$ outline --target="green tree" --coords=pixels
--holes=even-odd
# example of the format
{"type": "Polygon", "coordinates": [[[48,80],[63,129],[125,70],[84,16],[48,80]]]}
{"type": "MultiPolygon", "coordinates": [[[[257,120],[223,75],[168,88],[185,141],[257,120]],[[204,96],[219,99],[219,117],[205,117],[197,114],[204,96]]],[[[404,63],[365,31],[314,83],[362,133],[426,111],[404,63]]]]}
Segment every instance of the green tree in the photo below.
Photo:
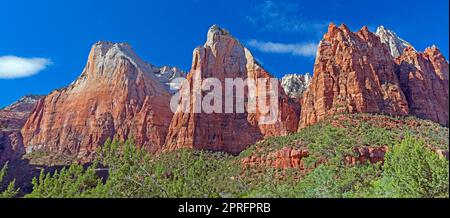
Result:
{"type": "Polygon", "coordinates": [[[399,145],[395,146],[387,153],[385,163],[383,167],[383,173],[381,178],[375,182],[375,192],[376,196],[381,197],[410,198],[420,198],[449,197],[449,162],[445,158],[438,155],[433,151],[425,146],[423,142],[408,135],[399,145]]]}
{"type": "Polygon", "coordinates": [[[235,165],[230,164],[230,157],[224,154],[187,150],[182,150],[160,154],[154,157],[144,150],[138,149],[132,140],[128,140],[124,145],[116,141],[112,142],[108,141],[105,145],[99,152],[99,162],[109,168],[109,178],[103,186],[98,188],[101,196],[112,197],[226,197],[237,196],[239,184],[242,184],[239,180],[235,165]]]}
{"type": "MultiPolygon", "coordinates": [[[[20,190],[15,188],[15,180],[14,180],[8,184],[5,190],[1,191],[0,192],[0,198],[10,198],[15,197],[18,193],[19,191],[20,190]]],[[[6,163],[0,171],[0,185],[4,184],[3,183],[3,180],[7,172],[8,168],[8,163],[6,163]]]]}
{"type": "Polygon", "coordinates": [[[83,166],[78,164],[72,164],[69,168],[65,168],[52,174],[48,173],[47,174],[42,170],[38,178],[33,178],[32,182],[33,186],[33,192],[24,197],[31,198],[76,198],[97,197],[96,195],[97,186],[100,186],[102,181],[96,174],[95,170],[98,166],[95,164],[84,170],[83,166]]]}

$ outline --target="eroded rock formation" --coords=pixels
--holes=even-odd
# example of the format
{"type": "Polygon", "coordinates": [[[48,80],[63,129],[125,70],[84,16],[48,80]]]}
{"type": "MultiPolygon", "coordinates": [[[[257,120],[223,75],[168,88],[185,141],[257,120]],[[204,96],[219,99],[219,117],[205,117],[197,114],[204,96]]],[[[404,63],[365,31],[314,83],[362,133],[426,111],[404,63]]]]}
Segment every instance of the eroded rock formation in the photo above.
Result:
{"type": "Polygon", "coordinates": [[[411,114],[420,118],[431,120],[446,126],[449,126],[449,64],[443,55],[437,47],[433,46],[434,47],[427,48],[424,53],[416,52],[412,47],[408,47],[405,51],[403,55],[397,58],[398,66],[398,73],[402,89],[408,101],[411,114]]]}
{"type": "Polygon", "coordinates": [[[407,101],[402,91],[396,74],[395,73],[396,65],[386,46],[381,42],[379,37],[369,31],[367,27],[364,27],[356,33],[350,31],[348,27],[344,25],[338,27],[333,24],[328,27],[328,32],[320,43],[318,49],[312,82],[307,91],[303,94],[300,127],[304,127],[316,123],[331,115],[338,113],[357,113],[361,112],[385,114],[395,116],[401,116],[408,115],[409,110],[407,101]]]}
{"type": "Polygon", "coordinates": [[[137,145],[151,151],[157,150],[163,145],[172,115],[169,105],[171,96],[165,85],[155,74],[161,73],[161,69],[153,66],[141,60],[127,44],[116,44],[105,42],[99,42],[92,47],[87,64],[80,77],[69,86],[52,92],[38,103],[22,130],[25,145],[28,151],[38,148],[46,148],[54,152],[69,154],[76,154],[80,157],[88,157],[109,138],[116,138],[120,140],[125,140],[129,138],[134,138],[137,145]]]}
{"type": "MultiPolygon", "coordinates": [[[[217,151],[223,151],[233,153],[239,153],[248,146],[267,137],[281,135],[286,135],[296,131],[299,111],[298,106],[284,92],[281,86],[278,85],[278,89],[271,88],[271,91],[278,93],[279,107],[279,112],[275,123],[271,124],[262,124],[259,119],[263,114],[258,112],[254,113],[232,113],[194,113],[194,106],[199,100],[192,94],[189,99],[191,107],[190,113],[176,113],[171,123],[168,136],[166,142],[166,149],[171,150],[182,148],[186,148],[203,149],[217,151]]],[[[217,78],[222,84],[222,88],[225,87],[224,82],[226,78],[240,78],[244,80],[248,78],[255,80],[259,78],[271,78],[272,76],[264,69],[259,65],[248,49],[247,49],[227,31],[217,26],[212,26],[208,32],[207,41],[204,46],[199,47],[194,50],[192,67],[188,77],[188,84],[192,88],[196,77],[202,80],[209,78],[217,78]]],[[[250,97],[247,91],[244,96],[247,102],[250,97]]],[[[255,87],[262,86],[266,86],[266,83],[263,84],[257,83],[255,87]]],[[[208,93],[203,92],[202,98],[208,93]]],[[[258,98],[263,96],[254,96],[258,98]]]]}

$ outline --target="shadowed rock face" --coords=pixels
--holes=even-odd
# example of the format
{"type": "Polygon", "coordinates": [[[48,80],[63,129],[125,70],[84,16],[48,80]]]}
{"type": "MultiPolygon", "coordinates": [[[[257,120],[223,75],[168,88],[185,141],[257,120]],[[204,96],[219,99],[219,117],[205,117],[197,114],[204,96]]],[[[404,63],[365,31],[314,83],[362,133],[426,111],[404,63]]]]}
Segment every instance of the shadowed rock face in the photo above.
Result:
{"type": "Polygon", "coordinates": [[[25,123],[28,116],[35,106],[36,102],[44,96],[33,95],[29,95],[22,98],[16,102],[5,108],[0,111],[0,165],[7,161],[13,160],[21,157],[25,152],[21,135],[20,130],[25,123]]]}
{"type": "Polygon", "coordinates": [[[88,157],[109,138],[116,138],[123,141],[129,138],[134,138],[137,144],[151,151],[158,149],[164,142],[172,114],[169,105],[171,96],[164,84],[154,75],[161,72],[161,70],[141,60],[127,44],[116,44],[104,42],[99,42],[92,47],[87,64],[81,76],[68,87],[53,92],[38,102],[22,130],[25,145],[28,151],[43,147],[55,152],[70,154],[76,154],[80,157],[88,157]]]}
{"type": "Polygon", "coordinates": [[[313,78],[308,90],[303,94],[302,104],[301,118],[299,126],[304,127],[318,122],[331,115],[338,113],[357,113],[361,112],[387,114],[387,115],[400,116],[408,115],[409,110],[407,101],[402,91],[397,77],[395,73],[396,65],[386,46],[381,42],[379,37],[372,33],[365,27],[356,33],[352,32],[344,25],[338,27],[333,24],[329,26],[328,32],[320,43],[316,59],[313,78]]]}
{"type": "Polygon", "coordinates": [[[434,46],[426,49],[423,53],[416,52],[412,47],[407,48],[402,56],[397,59],[398,65],[398,73],[401,86],[409,103],[411,114],[423,119],[428,119],[446,126],[449,126],[449,64],[438,48],[434,46]]]}
{"type": "MultiPolygon", "coordinates": [[[[173,118],[170,127],[165,148],[167,150],[172,150],[180,148],[191,148],[236,153],[240,152],[250,145],[269,136],[285,135],[296,131],[298,123],[298,115],[299,111],[298,107],[284,92],[281,86],[278,86],[278,90],[271,90],[279,93],[279,112],[276,123],[268,125],[262,124],[258,121],[262,114],[256,113],[241,113],[219,114],[193,113],[193,106],[199,99],[194,99],[193,95],[189,97],[191,113],[176,113],[173,118]]],[[[250,52],[237,40],[232,36],[227,31],[216,26],[212,26],[208,32],[207,41],[204,46],[199,47],[194,50],[192,67],[187,81],[192,88],[195,78],[205,79],[206,78],[218,78],[224,87],[225,78],[239,78],[246,79],[271,78],[272,76],[257,63],[250,52]]],[[[257,83],[256,86],[267,85],[257,83]]],[[[248,99],[248,93],[244,96],[248,99]]]]}

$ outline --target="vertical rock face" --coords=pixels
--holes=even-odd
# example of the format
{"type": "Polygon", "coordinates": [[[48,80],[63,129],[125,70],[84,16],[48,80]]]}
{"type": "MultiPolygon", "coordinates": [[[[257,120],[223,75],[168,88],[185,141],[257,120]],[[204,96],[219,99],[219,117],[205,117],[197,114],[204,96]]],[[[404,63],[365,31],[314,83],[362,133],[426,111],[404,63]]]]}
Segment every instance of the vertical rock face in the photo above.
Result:
{"type": "Polygon", "coordinates": [[[299,99],[303,93],[309,87],[311,79],[312,79],[311,74],[307,73],[303,75],[297,74],[287,74],[283,77],[281,81],[281,85],[286,93],[287,94],[292,98],[299,99]]]}
{"type": "Polygon", "coordinates": [[[403,54],[404,50],[409,47],[413,48],[412,47],[412,45],[406,41],[398,37],[395,32],[392,31],[387,29],[383,26],[379,26],[377,30],[376,35],[380,37],[381,42],[387,45],[389,49],[392,56],[396,58],[403,54]]]}
{"type": "Polygon", "coordinates": [[[18,101],[0,111],[0,164],[2,164],[6,161],[12,160],[18,158],[23,155],[25,151],[20,130],[25,123],[27,118],[34,107],[37,101],[44,96],[33,95],[29,95],[22,98],[18,101]]]}
{"type": "Polygon", "coordinates": [[[344,24],[339,27],[331,24],[326,35],[319,45],[315,64],[314,75],[311,84],[308,89],[304,94],[301,104],[302,105],[300,127],[304,127],[315,123],[322,120],[326,117],[338,113],[356,113],[361,112],[374,113],[378,113],[397,116],[409,115],[408,103],[400,87],[398,79],[395,73],[396,65],[392,57],[389,53],[389,49],[381,42],[379,37],[372,33],[365,27],[355,33],[350,31],[344,24]]]}
{"type": "Polygon", "coordinates": [[[411,47],[407,48],[404,54],[397,59],[398,65],[398,73],[401,86],[409,103],[411,114],[424,119],[428,119],[446,126],[449,126],[449,64],[439,49],[434,46],[426,49],[424,53],[417,52],[411,47]]]}
{"type": "Polygon", "coordinates": [[[38,148],[47,148],[54,152],[69,154],[76,154],[80,157],[88,157],[109,138],[116,138],[120,140],[125,140],[129,138],[134,138],[137,144],[151,151],[158,149],[164,142],[172,114],[170,108],[170,94],[164,85],[155,74],[160,73],[161,70],[141,60],[127,44],[116,44],[105,42],[99,42],[92,47],[87,64],[80,77],[69,86],[51,93],[46,97],[38,102],[22,130],[25,145],[28,151],[38,148]]]}
{"type": "MultiPolygon", "coordinates": [[[[261,124],[259,120],[261,113],[214,113],[210,114],[202,113],[194,113],[193,106],[201,100],[195,98],[191,92],[189,100],[191,105],[189,113],[176,113],[172,120],[166,143],[166,149],[171,150],[182,148],[191,148],[236,153],[240,152],[250,145],[268,136],[285,135],[289,133],[295,132],[298,124],[298,115],[299,111],[298,107],[284,92],[280,86],[275,90],[270,90],[279,94],[279,110],[277,121],[273,124],[261,124]]],[[[194,50],[192,67],[188,79],[188,85],[192,88],[196,77],[202,79],[211,78],[217,78],[224,88],[225,77],[233,79],[238,78],[246,79],[271,78],[272,76],[260,66],[247,49],[227,31],[216,26],[212,26],[208,32],[207,41],[204,46],[199,47],[194,50]]],[[[256,83],[256,87],[268,85],[256,83]]],[[[247,91],[244,98],[250,98],[247,91]]],[[[204,92],[201,97],[205,96],[204,92]]]]}

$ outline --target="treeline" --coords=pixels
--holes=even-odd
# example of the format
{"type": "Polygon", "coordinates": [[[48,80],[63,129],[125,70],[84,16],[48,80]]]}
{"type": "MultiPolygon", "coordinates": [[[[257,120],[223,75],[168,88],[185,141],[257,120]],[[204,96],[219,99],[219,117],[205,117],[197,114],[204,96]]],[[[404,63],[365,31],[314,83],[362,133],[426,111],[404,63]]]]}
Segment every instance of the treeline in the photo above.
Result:
{"type": "MultiPolygon", "coordinates": [[[[24,197],[31,198],[151,198],[155,197],[170,198],[190,197],[188,198],[269,197],[317,198],[360,198],[375,197],[414,198],[449,198],[449,161],[426,147],[423,141],[408,135],[401,142],[391,146],[386,156],[384,164],[363,164],[351,167],[346,165],[338,158],[328,161],[304,175],[297,170],[279,170],[270,168],[252,169],[243,168],[240,164],[239,158],[220,153],[212,153],[203,151],[181,150],[154,156],[144,151],[137,149],[132,140],[123,143],[108,141],[97,153],[96,161],[86,169],[82,165],[74,164],[52,174],[41,172],[39,177],[33,179],[33,191],[24,197]],[[107,168],[108,174],[106,178],[99,176],[99,166],[107,168]]],[[[16,196],[18,192],[12,181],[0,195],[2,198],[16,196]]],[[[0,173],[0,183],[7,169],[6,165],[0,173]]],[[[328,142],[332,142],[334,138],[329,138],[328,142]]]]}

